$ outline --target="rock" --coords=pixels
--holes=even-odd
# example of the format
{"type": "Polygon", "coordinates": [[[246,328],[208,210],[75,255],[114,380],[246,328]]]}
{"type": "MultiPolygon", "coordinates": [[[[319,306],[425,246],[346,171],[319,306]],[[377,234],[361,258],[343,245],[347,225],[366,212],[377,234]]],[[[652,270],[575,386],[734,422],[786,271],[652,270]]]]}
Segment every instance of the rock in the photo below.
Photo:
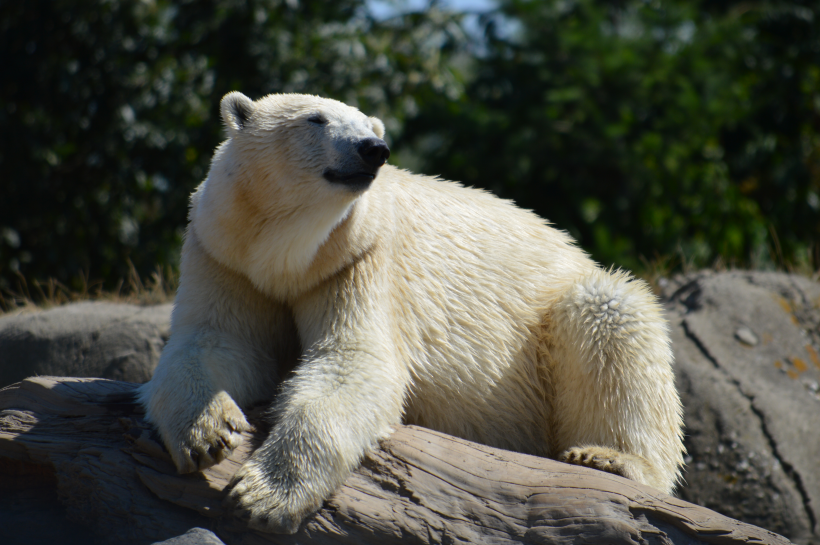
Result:
{"type": "Polygon", "coordinates": [[[152,545],[225,545],[223,541],[211,531],[196,527],[198,528],[193,528],[182,535],[159,542],[156,542],[152,545]]]}
{"type": "Polygon", "coordinates": [[[686,482],[678,491],[681,498],[783,535],[797,543],[820,543],[820,397],[817,392],[820,381],[820,284],[802,277],[778,273],[736,271],[718,274],[703,272],[675,279],[663,286],[663,294],[668,304],[676,362],[677,381],[685,409],[687,459],[686,482]]]}
{"type": "Polygon", "coordinates": [[[150,379],[169,334],[171,305],[143,306],[102,302],[82,302],[37,312],[0,317],[0,387],[17,382],[34,375],[55,375],[79,377],[100,377],[131,382],[144,382],[150,379]]]}
{"type": "MultiPolygon", "coordinates": [[[[243,432],[244,442],[221,463],[197,473],[180,475],[137,406],[111,405],[105,399],[128,397],[137,385],[103,379],[35,377],[0,390],[0,486],[6,486],[12,499],[29,490],[32,477],[39,477],[45,489],[25,512],[34,513],[43,499],[58,497],[70,519],[86,526],[88,537],[97,539],[96,545],[140,545],[180,536],[192,528],[208,528],[227,544],[258,545],[269,543],[291,545],[443,543],[544,544],[564,545],[587,543],[614,545],[658,544],[786,545],[790,542],[777,534],[724,516],[614,474],[481,445],[420,427],[397,425],[394,433],[373,450],[316,514],[308,517],[295,535],[266,534],[249,529],[223,502],[228,482],[267,435],[267,410],[263,406],[246,412],[254,431],[243,432]]],[[[42,524],[42,517],[13,522],[24,529],[42,524]]]]}
{"type": "Polygon", "coordinates": [[[3,458],[0,469],[0,542],[4,545],[33,545],[48,544],[71,545],[102,545],[95,537],[90,535],[89,529],[68,515],[64,505],[60,502],[56,493],[53,478],[41,471],[22,471],[22,464],[3,458]]]}
{"type": "Polygon", "coordinates": [[[759,340],[756,334],[752,330],[744,326],[737,329],[735,333],[735,337],[740,341],[745,344],[749,346],[755,346],[758,344],[759,340]]]}
{"type": "MultiPolygon", "coordinates": [[[[675,354],[677,380],[685,410],[687,460],[686,481],[679,490],[680,498],[783,535],[800,544],[820,543],[820,333],[820,284],[799,276],[779,273],[737,271],[724,273],[702,272],[659,282],[668,311],[675,354]]],[[[104,303],[80,303],[32,314],[0,317],[0,386],[37,374],[103,377],[140,383],[149,379],[168,334],[171,305],[149,307],[104,303]]]]}

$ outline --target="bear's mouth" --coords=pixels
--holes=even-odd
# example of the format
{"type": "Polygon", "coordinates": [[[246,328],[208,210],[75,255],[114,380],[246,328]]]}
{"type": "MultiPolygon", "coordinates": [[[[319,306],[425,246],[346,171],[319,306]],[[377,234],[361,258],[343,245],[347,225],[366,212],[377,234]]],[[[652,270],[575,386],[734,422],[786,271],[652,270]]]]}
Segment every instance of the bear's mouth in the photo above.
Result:
{"type": "Polygon", "coordinates": [[[362,171],[351,173],[343,173],[330,168],[326,168],[323,173],[323,177],[331,183],[343,185],[352,190],[358,191],[363,190],[368,188],[375,178],[376,173],[362,171]]]}

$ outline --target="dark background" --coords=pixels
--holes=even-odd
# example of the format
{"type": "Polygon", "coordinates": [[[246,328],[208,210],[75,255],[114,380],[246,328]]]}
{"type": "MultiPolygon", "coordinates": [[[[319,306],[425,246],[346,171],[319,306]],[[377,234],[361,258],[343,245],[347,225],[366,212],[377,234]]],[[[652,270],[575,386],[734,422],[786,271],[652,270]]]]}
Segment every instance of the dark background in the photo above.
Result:
{"type": "Polygon", "coordinates": [[[130,1],[0,0],[0,289],[16,290],[21,281],[52,278],[72,288],[91,278],[110,288],[135,269],[141,276],[177,263],[190,192],[205,176],[213,149],[224,137],[218,112],[221,95],[238,89],[254,99],[275,92],[307,92],[338,98],[386,121],[393,164],[487,188],[537,212],[577,238],[596,260],[641,271],[722,265],[814,271],[820,268],[820,6],[817,2],[681,1],[501,1],[497,10],[470,16],[437,8],[377,20],[360,0],[264,0],[130,1]]]}

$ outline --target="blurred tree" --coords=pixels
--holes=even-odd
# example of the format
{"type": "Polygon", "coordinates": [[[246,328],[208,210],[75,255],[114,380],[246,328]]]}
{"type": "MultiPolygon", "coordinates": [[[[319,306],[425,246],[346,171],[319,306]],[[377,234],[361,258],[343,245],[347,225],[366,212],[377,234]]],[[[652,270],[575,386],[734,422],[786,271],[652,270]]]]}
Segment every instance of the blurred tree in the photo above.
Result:
{"type": "Polygon", "coordinates": [[[536,211],[570,232],[600,261],[640,269],[642,257],[682,255],[689,265],[709,265],[719,256],[738,265],[804,264],[811,261],[810,251],[820,249],[820,124],[820,5],[816,2],[771,3],[622,0],[556,0],[552,1],[502,0],[500,14],[491,13],[483,18],[486,46],[475,77],[460,100],[436,100],[406,126],[401,143],[407,160],[430,172],[490,189],[536,211]]]}
{"type": "Polygon", "coordinates": [[[449,57],[457,55],[464,40],[456,16],[435,11],[376,22],[365,14],[362,0],[227,0],[147,1],[105,0],[78,3],[65,0],[28,0],[24,2],[0,1],[0,63],[4,76],[0,84],[0,125],[4,128],[0,150],[0,287],[14,287],[18,270],[24,277],[78,282],[81,272],[112,284],[127,275],[129,259],[141,274],[150,273],[157,265],[176,262],[190,192],[205,175],[212,151],[223,135],[218,110],[221,95],[238,89],[255,98],[271,92],[306,92],[338,98],[382,117],[396,133],[405,115],[414,113],[427,97],[460,95],[460,76],[449,68],[449,57]]]}
{"type": "Polygon", "coordinates": [[[536,211],[570,232],[600,261],[640,269],[642,257],[681,255],[690,265],[710,265],[718,256],[740,265],[760,266],[809,263],[820,246],[820,7],[817,2],[769,2],[654,0],[501,0],[501,9],[482,18],[483,37],[472,44],[470,60],[459,15],[430,10],[377,22],[367,15],[363,0],[179,0],[29,1],[0,3],[0,52],[4,77],[0,84],[0,122],[4,128],[0,150],[0,287],[14,286],[17,271],[29,278],[77,279],[81,270],[112,283],[126,275],[129,259],[143,275],[176,259],[190,191],[204,177],[212,151],[222,137],[217,104],[224,93],[236,88],[255,98],[271,92],[309,92],[337,98],[383,118],[394,140],[395,163],[489,189],[536,211]]]}

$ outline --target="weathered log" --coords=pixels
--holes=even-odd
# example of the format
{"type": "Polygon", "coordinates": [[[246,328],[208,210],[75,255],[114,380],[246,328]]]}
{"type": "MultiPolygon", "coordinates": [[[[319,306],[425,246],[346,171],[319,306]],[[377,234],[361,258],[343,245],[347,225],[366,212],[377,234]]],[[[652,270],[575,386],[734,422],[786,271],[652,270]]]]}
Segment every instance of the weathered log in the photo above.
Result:
{"type": "Polygon", "coordinates": [[[70,519],[81,522],[91,529],[100,543],[148,543],[179,535],[196,526],[212,530],[227,544],[298,543],[690,543],[790,543],[785,538],[614,475],[473,443],[422,428],[403,425],[376,450],[295,536],[268,535],[245,529],[243,522],[223,511],[222,500],[224,486],[264,435],[260,409],[249,411],[249,419],[259,427],[229,459],[201,473],[179,476],[157,438],[138,412],[127,414],[102,403],[112,395],[129,392],[137,385],[109,380],[38,377],[0,389],[0,494],[23,496],[24,490],[54,488],[70,519]]]}

